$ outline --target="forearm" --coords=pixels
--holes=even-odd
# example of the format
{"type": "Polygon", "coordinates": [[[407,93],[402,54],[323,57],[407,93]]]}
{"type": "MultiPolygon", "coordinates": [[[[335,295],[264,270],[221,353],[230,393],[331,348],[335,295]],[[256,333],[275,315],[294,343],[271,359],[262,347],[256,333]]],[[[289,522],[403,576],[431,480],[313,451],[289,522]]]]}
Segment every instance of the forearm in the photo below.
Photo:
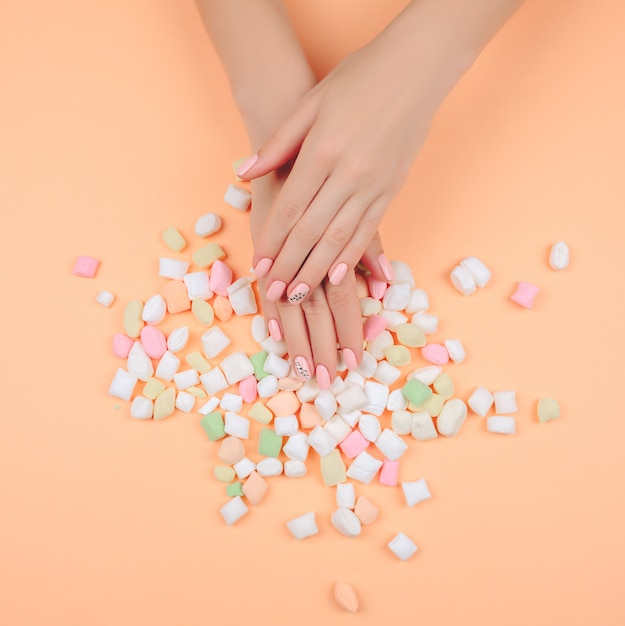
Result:
{"type": "Polygon", "coordinates": [[[255,148],[291,113],[301,98],[315,83],[315,79],[291,24],[282,0],[197,0],[197,4],[211,40],[221,60],[229,80],[233,96],[255,148]]]}

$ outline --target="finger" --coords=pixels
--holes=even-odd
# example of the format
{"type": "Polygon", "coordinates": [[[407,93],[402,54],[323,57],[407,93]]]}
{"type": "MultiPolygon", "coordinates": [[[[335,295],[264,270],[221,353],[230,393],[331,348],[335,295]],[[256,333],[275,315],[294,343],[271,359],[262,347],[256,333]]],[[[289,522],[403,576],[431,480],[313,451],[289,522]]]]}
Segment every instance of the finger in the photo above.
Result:
{"type": "Polygon", "coordinates": [[[283,331],[279,311],[276,303],[272,302],[267,299],[265,294],[266,290],[266,286],[262,280],[258,280],[259,292],[261,303],[261,309],[264,318],[267,324],[267,328],[270,336],[275,342],[280,341],[283,337],[283,331]]]}
{"type": "Polygon", "coordinates": [[[379,231],[377,231],[367,247],[361,259],[362,264],[371,274],[374,279],[385,282],[392,281],[394,277],[390,263],[385,255],[379,231]]]}
{"type": "Polygon", "coordinates": [[[354,272],[350,270],[343,280],[338,285],[326,284],[326,294],[333,318],[339,345],[341,349],[345,363],[350,370],[356,369],[362,358],[363,344],[363,333],[359,301],[357,293],[357,286],[354,272]]]}
{"type": "Polygon", "coordinates": [[[312,94],[308,97],[303,98],[295,112],[286,119],[269,137],[257,152],[246,159],[238,168],[236,173],[239,178],[249,180],[260,177],[281,166],[296,155],[318,115],[319,99],[312,94]]]}
{"type": "Polygon", "coordinates": [[[308,329],[308,333],[314,361],[317,383],[320,389],[328,389],[336,376],[337,348],[337,340],[333,317],[323,287],[319,287],[313,291],[303,307],[289,307],[295,310],[301,310],[305,316],[308,329]]]}
{"type": "Polygon", "coordinates": [[[284,303],[280,303],[276,306],[279,312],[285,342],[298,379],[304,381],[312,380],[314,373],[314,360],[309,338],[309,332],[305,316],[300,307],[293,307],[284,303]]]}

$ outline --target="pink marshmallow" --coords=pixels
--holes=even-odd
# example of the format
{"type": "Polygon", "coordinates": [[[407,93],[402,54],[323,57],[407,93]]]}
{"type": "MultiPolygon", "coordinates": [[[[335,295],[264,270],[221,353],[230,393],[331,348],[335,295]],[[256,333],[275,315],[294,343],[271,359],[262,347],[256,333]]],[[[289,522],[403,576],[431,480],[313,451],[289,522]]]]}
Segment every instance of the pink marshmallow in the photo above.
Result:
{"type": "Polygon", "coordinates": [[[385,459],[381,468],[379,478],[380,483],[387,486],[395,486],[398,484],[399,466],[399,461],[393,461],[385,459]]]}
{"type": "Polygon", "coordinates": [[[231,285],[233,277],[233,271],[222,261],[218,259],[214,261],[211,267],[209,285],[211,290],[215,293],[222,296],[228,296],[227,288],[231,285]]]}
{"type": "Polygon", "coordinates": [[[372,341],[376,338],[386,329],[388,322],[386,319],[378,315],[371,315],[366,320],[363,327],[363,333],[366,341],[372,341]]]}
{"type": "Polygon", "coordinates": [[[355,458],[369,446],[370,442],[366,439],[363,436],[358,430],[354,430],[338,445],[347,458],[355,458]]]}
{"type": "Polygon", "coordinates": [[[510,297],[510,299],[522,307],[530,309],[532,308],[534,299],[540,290],[540,288],[528,282],[520,281],[517,286],[516,291],[510,297]]]}
{"type": "Polygon", "coordinates": [[[253,374],[239,381],[238,391],[244,402],[251,403],[255,401],[257,397],[257,383],[256,379],[253,374]]]}
{"type": "Polygon", "coordinates": [[[146,354],[152,358],[160,359],[167,350],[167,341],[164,333],[158,328],[154,326],[147,325],[142,328],[140,335],[140,340],[146,354]]]}
{"type": "Polygon", "coordinates": [[[445,346],[435,343],[431,343],[421,349],[421,353],[425,360],[436,365],[443,365],[449,362],[449,354],[445,346]]]}
{"type": "Polygon", "coordinates": [[[115,355],[121,358],[127,358],[131,348],[134,342],[134,340],[126,335],[121,333],[117,333],[113,336],[112,345],[112,350],[115,355]]]}
{"type": "Polygon", "coordinates": [[[378,300],[382,300],[388,286],[388,282],[378,280],[370,276],[367,281],[368,285],[369,292],[372,297],[378,300]]]}
{"type": "Polygon", "coordinates": [[[95,276],[100,261],[96,258],[88,256],[78,256],[73,267],[72,273],[78,276],[92,278],[95,276]]]}

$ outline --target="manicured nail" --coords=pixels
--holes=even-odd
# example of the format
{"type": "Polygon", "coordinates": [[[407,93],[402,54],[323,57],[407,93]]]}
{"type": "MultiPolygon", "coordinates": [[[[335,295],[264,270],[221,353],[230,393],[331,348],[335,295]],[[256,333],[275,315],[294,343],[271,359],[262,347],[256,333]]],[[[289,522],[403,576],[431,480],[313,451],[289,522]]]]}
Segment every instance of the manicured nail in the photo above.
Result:
{"type": "Polygon", "coordinates": [[[374,298],[378,300],[382,300],[388,286],[388,282],[378,280],[370,276],[368,279],[368,284],[370,295],[374,298]]]}
{"type": "Polygon", "coordinates": [[[387,257],[382,253],[378,258],[378,263],[383,274],[386,280],[390,282],[394,280],[394,272],[391,264],[387,257]]]}
{"type": "Polygon", "coordinates": [[[302,300],[309,294],[310,288],[307,284],[303,283],[299,283],[288,295],[288,301],[293,304],[299,303],[302,300]]]}
{"type": "Polygon", "coordinates": [[[273,260],[269,258],[261,258],[256,265],[253,270],[257,278],[262,278],[268,273],[271,268],[273,264],[273,260]]]}
{"type": "Polygon", "coordinates": [[[296,373],[299,378],[307,381],[312,379],[309,365],[306,359],[301,356],[299,356],[294,359],[294,365],[296,373]]]}
{"type": "Polygon", "coordinates": [[[356,370],[358,367],[358,362],[355,354],[350,348],[346,348],[342,350],[343,357],[345,364],[349,370],[356,370]]]}
{"type": "Polygon", "coordinates": [[[270,301],[275,301],[279,300],[283,293],[286,288],[286,283],[282,281],[273,281],[269,286],[266,293],[267,297],[270,301]]]}
{"type": "Polygon", "coordinates": [[[258,154],[254,154],[244,161],[239,167],[236,171],[236,176],[242,177],[252,168],[259,159],[258,154]]]}
{"type": "Polygon", "coordinates": [[[277,342],[282,339],[282,332],[279,324],[277,320],[272,318],[268,322],[268,328],[270,336],[273,340],[277,342]]]}
{"type": "Polygon", "coordinates": [[[345,276],[348,270],[348,265],[345,263],[339,263],[332,271],[329,275],[329,279],[330,283],[334,285],[338,285],[342,280],[345,276]]]}
{"type": "Polygon", "coordinates": [[[316,368],[316,376],[318,388],[322,390],[326,390],[330,388],[331,384],[330,376],[327,368],[323,365],[319,364],[316,368]]]}

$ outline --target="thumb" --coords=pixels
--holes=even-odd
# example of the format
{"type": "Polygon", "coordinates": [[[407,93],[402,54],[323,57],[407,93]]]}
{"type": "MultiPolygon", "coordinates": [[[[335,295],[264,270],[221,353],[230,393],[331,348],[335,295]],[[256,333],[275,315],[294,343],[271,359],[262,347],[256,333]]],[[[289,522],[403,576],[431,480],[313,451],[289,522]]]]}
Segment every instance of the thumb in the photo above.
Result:
{"type": "Polygon", "coordinates": [[[305,98],[294,112],[270,135],[257,152],[245,160],[236,171],[237,176],[245,180],[255,179],[275,170],[292,159],[298,152],[309,131],[313,125],[318,113],[317,98],[305,98]]]}

